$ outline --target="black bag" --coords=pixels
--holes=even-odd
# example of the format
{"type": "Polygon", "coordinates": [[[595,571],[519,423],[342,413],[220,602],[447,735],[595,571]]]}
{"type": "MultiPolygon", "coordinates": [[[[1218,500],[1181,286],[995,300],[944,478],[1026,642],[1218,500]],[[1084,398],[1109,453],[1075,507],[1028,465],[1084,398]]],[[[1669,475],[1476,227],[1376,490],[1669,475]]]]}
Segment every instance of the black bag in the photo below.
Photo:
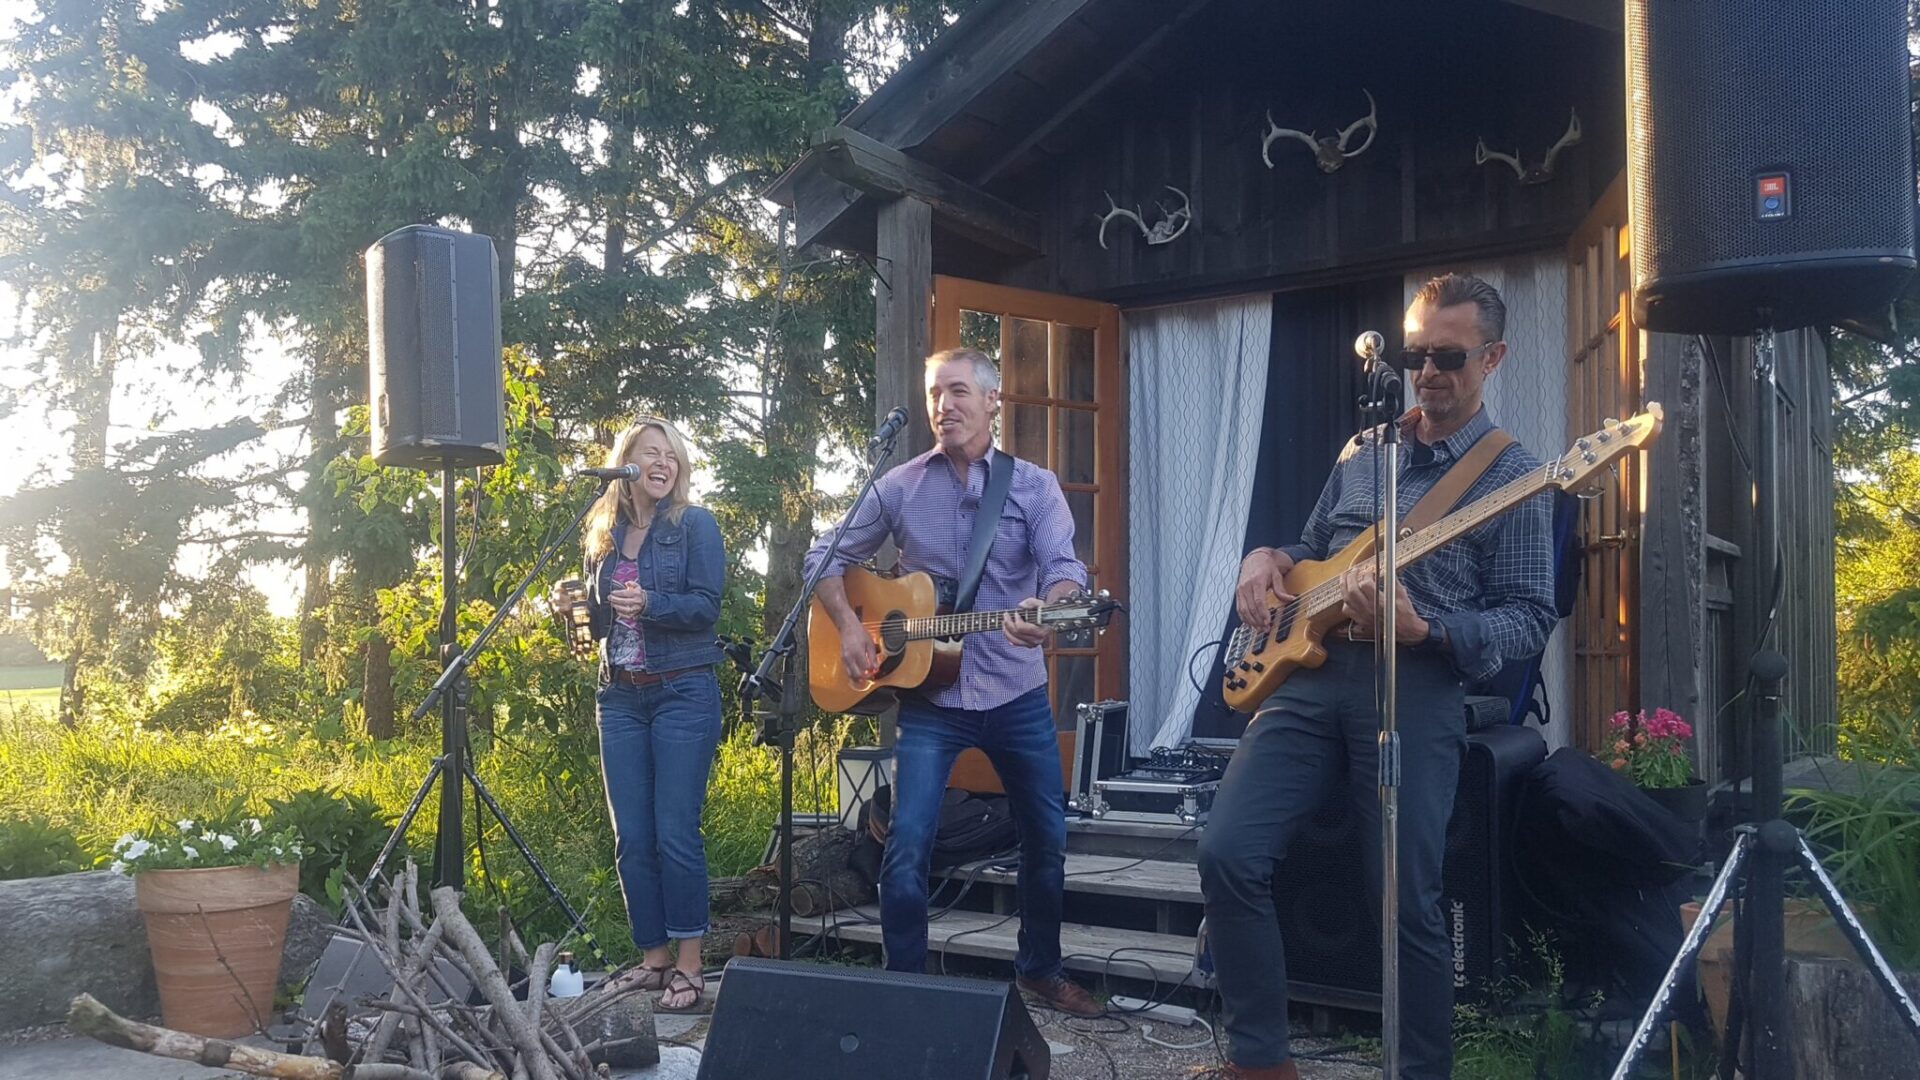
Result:
{"type": "Polygon", "coordinates": [[[1585,981],[1623,989],[1631,1000],[1644,1000],[1659,983],[1684,937],[1677,910],[1686,890],[1678,884],[1699,867],[1699,835],[1615,771],[1581,750],[1561,747],[1527,775],[1517,802],[1514,835],[1515,876],[1533,926],[1556,930],[1570,967],[1585,981]]]}
{"type": "MultiPolygon", "coordinates": [[[[942,870],[1006,851],[1017,846],[1017,833],[1006,796],[979,796],[955,787],[945,790],[936,831],[930,868],[942,870]]],[[[858,838],[848,866],[878,884],[884,852],[884,841],[890,821],[891,787],[882,785],[862,807],[858,819],[858,838]]]]}
{"type": "Polygon", "coordinates": [[[1017,845],[1017,832],[1011,814],[1009,800],[1004,795],[978,795],[950,787],[944,794],[935,838],[932,865],[936,870],[949,868],[1010,850],[1017,845]]]}

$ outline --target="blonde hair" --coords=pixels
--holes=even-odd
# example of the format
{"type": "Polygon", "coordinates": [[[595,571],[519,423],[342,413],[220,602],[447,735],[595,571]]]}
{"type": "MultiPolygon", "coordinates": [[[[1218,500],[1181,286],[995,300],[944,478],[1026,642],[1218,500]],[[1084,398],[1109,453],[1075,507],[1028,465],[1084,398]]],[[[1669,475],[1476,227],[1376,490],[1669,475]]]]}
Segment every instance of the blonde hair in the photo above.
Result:
{"type": "MultiPolygon", "coordinates": [[[[673,487],[668,496],[670,504],[665,517],[677,526],[689,504],[691,463],[686,440],[671,422],[655,416],[641,416],[617,437],[604,462],[605,467],[613,468],[627,464],[634,446],[644,431],[654,429],[662,432],[679,465],[673,487]]],[[[588,559],[602,559],[613,551],[613,527],[622,517],[633,522],[636,508],[630,496],[627,482],[621,481],[609,485],[588,516],[583,533],[583,547],[588,559]]]]}

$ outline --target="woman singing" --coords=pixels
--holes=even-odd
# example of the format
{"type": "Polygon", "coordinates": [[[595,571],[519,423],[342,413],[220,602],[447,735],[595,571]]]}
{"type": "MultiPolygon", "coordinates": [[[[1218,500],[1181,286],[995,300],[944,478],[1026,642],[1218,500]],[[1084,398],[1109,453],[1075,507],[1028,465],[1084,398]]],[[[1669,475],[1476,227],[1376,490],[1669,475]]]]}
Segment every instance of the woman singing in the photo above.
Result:
{"type": "Polygon", "coordinates": [[[640,965],[620,978],[623,985],[661,991],[658,1008],[683,1012],[697,1007],[705,991],[700,946],[709,926],[707,867],[700,825],[709,772],[723,726],[715,664],[724,658],[715,638],[726,560],[718,525],[709,510],[690,504],[686,442],[670,422],[644,416],[618,437],[606,466],[638,465],[640,477],[612,483],[588,518],[583,540],[593,636],[602,643],[597,706],[604,783],[616,836],[617,866],[634,944],[645,952],[640,965]]]}

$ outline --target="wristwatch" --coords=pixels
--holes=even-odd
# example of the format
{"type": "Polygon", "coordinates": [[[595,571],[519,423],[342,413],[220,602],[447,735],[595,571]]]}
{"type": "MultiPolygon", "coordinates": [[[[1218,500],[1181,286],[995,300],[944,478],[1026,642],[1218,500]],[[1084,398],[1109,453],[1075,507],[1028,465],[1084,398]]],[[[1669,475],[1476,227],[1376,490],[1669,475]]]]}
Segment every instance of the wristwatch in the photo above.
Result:
{"type": "Polygon", "coordinates": [[[1429,620],[1429,627],[1427,635],[1423,644],[1434,650],[1443,650],[1447,641],[1447,635],[1443,624],[1437,619],[1429,620]]]}

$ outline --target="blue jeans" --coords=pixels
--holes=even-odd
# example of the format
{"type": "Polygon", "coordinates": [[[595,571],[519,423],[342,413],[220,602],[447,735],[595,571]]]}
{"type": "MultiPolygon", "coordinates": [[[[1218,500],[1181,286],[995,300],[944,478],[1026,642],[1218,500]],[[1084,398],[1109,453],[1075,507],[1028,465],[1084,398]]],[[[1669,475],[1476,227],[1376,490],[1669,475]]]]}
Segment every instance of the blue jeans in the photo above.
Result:
{"type": "Polygon", "coordinates": [[[1020,855],[1017,892],[1021,920],[1015,966],[1019,975],[1043,980],[1061,972],[1060,938],[1066,841],[1065,802],[1056,729],[1045,685],[999,707],[978,711],[942,708],[910,694],[901,699],[895,760],[894,802],[879,886],[886,964],[889,970],[925,973],[928,947],[928,879],[934,840],[947,780],[959,754],[970,746],[984,750],[1004,784],[1019,839],[1020,855]]]}
{"type": "Polygon", "coordinates": [[[664,945],[668,940],[702,937],[709,929],[708,871],[700,827],[707,782],[722,728],[718,683],[712,668],[702,668],[647,687],[607,685],[596,693],[603,779],[616,836],[616,862],[634,944],[644,950],[664,945]]]}

